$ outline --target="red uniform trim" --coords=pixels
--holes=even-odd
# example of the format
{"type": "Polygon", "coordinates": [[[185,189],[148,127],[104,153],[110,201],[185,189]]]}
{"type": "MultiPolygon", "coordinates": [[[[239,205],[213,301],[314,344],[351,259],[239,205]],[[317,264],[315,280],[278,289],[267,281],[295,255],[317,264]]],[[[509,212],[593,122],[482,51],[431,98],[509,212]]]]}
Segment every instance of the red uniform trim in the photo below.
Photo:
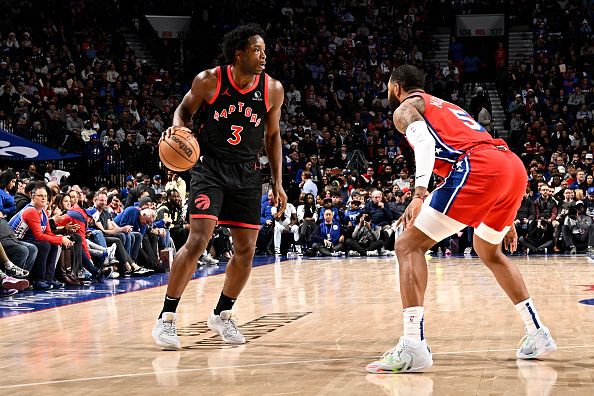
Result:
{"type": "Polygon", "coordinates": [[[270,110],[272,106],[269,102],[269,96],[268,92],[269,88],[268,87],[269,77],[266,73],[265,75],[264,86],[264,100],[267,112],[270,111],[270,110]]]}
{"type": "Polygon", "coordinates": [[[228,78],[232,86],[241,94],[245,94],[251,91],[256,88],[259,82],[260,76],[261,75],[257,74],[252,85],[249,87],[243,90],[238,86],[236,84],[234,80],[233,79],[231,71],[231,66],[227,66],[227,72],[228,78]]]}
{"type": "Polygon", "coordinates": [[[218,217],[213,215],[203,214],[191,214],[190,217],[194,219],[211,219],[215,221],[218,221],[218,217]]]}
{"type": "Polygon", "coordinates": [[[219,94],[221,86],[221,69],[219,65],[216,69],[217,75],[217,86],[215,92],[213,96],[210,100],[207,100],[207,103],[210,105],[214,103],[219,94]]]}
{"type": "Polygon", "coordinates": [[[260,225],[257,225],[240,222],[221,220],[223,221],[219,221],[220,226],[221,225],[229,225],[243,228],[256,229],[260,229],[260,225]]]}

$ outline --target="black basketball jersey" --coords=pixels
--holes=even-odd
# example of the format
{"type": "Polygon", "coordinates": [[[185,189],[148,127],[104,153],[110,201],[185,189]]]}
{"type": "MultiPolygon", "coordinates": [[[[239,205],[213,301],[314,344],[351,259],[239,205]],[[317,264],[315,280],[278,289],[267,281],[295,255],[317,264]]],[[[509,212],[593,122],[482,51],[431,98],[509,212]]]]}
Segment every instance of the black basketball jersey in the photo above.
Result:
{"type": "Polygon", "coordinates": [[[218,84],[214,96],[205,102],[201,117],[202,124],[198,136],[202,155],[229,162],[242,162],[255,160],[262,146],[264,135],[267,114],[271,107],[268,98],[268,75],[264,73],[255,76],[254,84],[242,90],[234,82],[231,73],[231,65],[217,67],[218,84]]]}

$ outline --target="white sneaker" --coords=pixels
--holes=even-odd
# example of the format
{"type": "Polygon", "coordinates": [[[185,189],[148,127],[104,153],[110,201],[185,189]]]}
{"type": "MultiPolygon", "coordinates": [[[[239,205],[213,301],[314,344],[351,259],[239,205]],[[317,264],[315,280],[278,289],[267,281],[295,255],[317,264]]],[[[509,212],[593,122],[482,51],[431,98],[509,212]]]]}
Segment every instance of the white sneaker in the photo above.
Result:
{"type": "Polygon", "coordinates": [[[115,259],[116,245],[117,244],[113,244],[107,248],[107,258],[111,261],[115,259]]]}
{"type": "Polygon", "coordinates": [[[415,344],[408,339],[402,336],[396,346],[383,354],[380,360],[371,363],[366,366],[366,370],[371,373],[392,373],[415,372],[423,371],[431,367],[433,363],[432,359],[432,355],[425,339],[415,344]]]}
{"type": "Polygon", "coordinates": [[[360,255],[360,253],[356,251],[352,250],[351,249],[348,253],[349,256],[354,257],[359,257],[360,255]]]}
{"type": "Polygon", "coordinates": [[[522,340],[515,356],[519,359],[533,359],[545,356],[557,350],[557,346],[550,333],[549,329],[545,326],[541,326],[534,335],[526,333],[522,340]]]}
{"type": "Polygon", "coordinates": [[[244,337],[236,326],[236,320],[231,310],[221,311],[220,315],[216,315],[212,311],[207,321],[208,328],[221,336],[223,341],[229,344],[244,344],[246,341],[244,337]]]}
{"type": "Polygon", "coordinates": [[[213,266],[218,264],[219,262],[220,261],[216,259],[212,257],[213,256],[209,253],[207,253],[203,255],[200,260],[204,265],[209,265],[213,266]]]}
{"type": "Polygon", "coordinates": [[[303,254],[302,250],[302,246],[300,244],[296,244],[298,245],[295,245],[295,250],[297,255],[302,256],[303,254]]]}
{"type": "Polygon", "coordinates": [[[162,347],[166,350],[178,350],[182,348],[176,330],[176,314],[171,312],[164,312],[159,320],[158,318],[152,331],[152,335],[156,342],[156,344],[162,347]]]}
{"type": "Polygon", "coordinates": [[[368,256],[378,256],[378,251],[376,250],[370,250],[372,251],[367,251],[366,254],[368,256]]]}

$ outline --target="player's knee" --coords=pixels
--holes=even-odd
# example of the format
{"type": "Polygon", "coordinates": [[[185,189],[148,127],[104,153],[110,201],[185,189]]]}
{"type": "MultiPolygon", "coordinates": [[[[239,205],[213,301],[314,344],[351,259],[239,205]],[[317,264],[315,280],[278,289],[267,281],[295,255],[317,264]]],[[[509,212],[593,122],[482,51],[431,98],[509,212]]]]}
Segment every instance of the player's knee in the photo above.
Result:
{"type": "Polygon", "coordinates": [[[234,246],[234,255],[237,256],[244,258],[249,258],[249,259],[253,258],[255,251],[255,245],[251,244],[237,244],[237,242],[234,246]]]}
{"type": "Polygon", "coordinates": [[[193,230],[189,234],[187,239],[186,246],[190,246],[203,251],[209,241],[212,234],[208,234],[202,230],[193,230]]]}

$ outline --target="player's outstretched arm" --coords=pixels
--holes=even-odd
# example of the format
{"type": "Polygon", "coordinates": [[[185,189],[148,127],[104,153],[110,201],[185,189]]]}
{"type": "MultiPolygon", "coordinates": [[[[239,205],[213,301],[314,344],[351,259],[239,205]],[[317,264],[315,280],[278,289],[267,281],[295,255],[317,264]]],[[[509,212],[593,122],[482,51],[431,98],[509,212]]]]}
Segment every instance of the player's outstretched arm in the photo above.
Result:
{"type": "Polygon", "coordinates": [[[280,129],[280,121],[281,109],[284,99],[284,90],[282,85],[279,81],[269,78],[269,94],[270,102],[272,106],[267,118],[265,140],[265,146],[270,165],[272,178],[272,187],[274,195],[274,204],[278,206],[279,202],[281,206],[278,212],[283,213],[286,207],[287,197],[282,185],[282,155],[280,129]]]}

